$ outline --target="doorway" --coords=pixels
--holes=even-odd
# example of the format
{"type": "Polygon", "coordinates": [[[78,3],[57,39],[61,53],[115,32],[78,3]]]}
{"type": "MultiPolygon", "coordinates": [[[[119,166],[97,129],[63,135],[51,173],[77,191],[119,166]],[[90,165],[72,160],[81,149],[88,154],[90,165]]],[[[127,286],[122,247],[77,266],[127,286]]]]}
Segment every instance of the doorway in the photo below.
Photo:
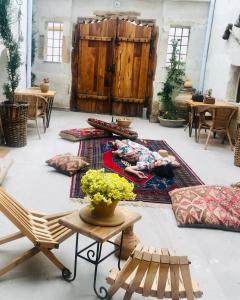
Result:
{"type": "Polygon", "coordinates": [[[143,108],[147,106],[149,114],[151,110],[153,83],[155,71],[156,47],[156,29],[153,21],[147,20],[132,20],[115,17],[113,18],[109,17],[103,18],[79,18],[74,30],[73,39],[72,66],[72,90],[70,106],[71,110],[95,113],[109,114],[131,116],[141,116],[143,108]]]}

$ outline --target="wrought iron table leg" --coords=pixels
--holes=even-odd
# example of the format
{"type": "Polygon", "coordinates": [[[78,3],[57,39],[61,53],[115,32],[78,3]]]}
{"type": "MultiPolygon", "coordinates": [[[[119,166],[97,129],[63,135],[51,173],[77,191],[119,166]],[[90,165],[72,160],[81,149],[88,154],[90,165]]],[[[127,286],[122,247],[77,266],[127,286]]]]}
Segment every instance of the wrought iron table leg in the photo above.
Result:
{"type": "Polygon", "coordinates": [[[74,266],[74,270],[72,278],[71,276],[70,278],[71,274],[70,272],[70,275],[67,271],[65,274],[65,270],[63,270],[62,275],[62,276],[66,281],[71,282],[75,280],[77,271],[77,266],[78,250],[78,241],[79,235],[80,234],[76,233],[76,242],[75,251],[74,266]]]}
{"type": "Polygon", "coordinates": [[[53,105],[53,101],[54,99],[53,97],[49,97],[48,104],[47,113],[47,117],[46,128],[50,127],[49,126],[51,114],[53,105]]]}
{"type": "Polygon", "coordinates": [[[195,133],[195,142],[198,142],[197,136],[198,134],[198,126],[197,117],[196,112],[197,114],[197,109],[195,108],[193,108],[193,121],[195,133]]]}
{"type": "Polygon", "coordinates": [[[94,291],[98,298],[103,299],[107,299],[108,297],[108,292],[106,288],[102,286],[101,285],[98,289],[98,291],[96,286],[97,274],[99,262],[101,258],[102,247],[102,243],[97,242],[96,260],[95,261],[94,279],[93,285],[94,291]]]}
{"type": "MultiPolygon", "coordinates": [[[[74,276],[70,277],[71,273],[68,269],[64,269],[62,273],[63,278],[67,281],[70,282],[75,280],[77,271],[77,261],[78,257],[83,259],[95,265],[94,274],[93,288],[95,293],[99,299],[109,299],[108,291],[105,287],[101,286],[97,289],[96,283],[97,279],[98,265],[107,258],[111,255],[117,251],[115,250],[114,250],[102,258],[101,259],[102,250],[102,246],[103,244],[99,242],[95,242],[89,245],[83,249],[79,251],[78,250],[78,243],[79,233],[76,233],[76,242],[75,251],[74,270],[73,275],[74,276]],[[95,245],[97,246],[96,251],[89,249],[94,246],[95,245]],[[85,257],[80,254],[84,252],[87,251],[86,256],[87,257],[85,257]]],[[[118,268],[120,271],[121,250],[122,252],[123,238],[124,232],[122,231],[120,244],[119,247],[119,251],[118,268]]],[[[112,244],[117,245],[110,241],[109,241],[112,244]]]]}

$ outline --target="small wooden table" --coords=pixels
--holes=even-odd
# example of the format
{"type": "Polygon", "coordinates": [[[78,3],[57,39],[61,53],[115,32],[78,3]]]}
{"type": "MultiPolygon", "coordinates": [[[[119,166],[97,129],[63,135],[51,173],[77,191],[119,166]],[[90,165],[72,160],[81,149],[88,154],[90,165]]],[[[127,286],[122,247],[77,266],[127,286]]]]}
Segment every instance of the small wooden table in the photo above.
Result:
{"type": "Polygon", "coordinates": [[[234,102],[231,102],[218,100],[213,104],[209,104],[202,102],[197,102],[190,99],[186,99],[188,100],[185,100],[185,103],[191,107],[192,118],[192,124],[189,124],[189,136],[191,136],[193,125],[195,128],[195,140],[197,140],[197,123],[196,118],[197,112],[199,108],[204,108],[209,109],[219,107],[234,107],[236,110],[237,112],[238,108],[234,102]]]}
{"type": "Polygon", "coordinates": [[[95,294],[101,299],[105,299],[109,296],[106,287],[101,287],[97,290],[96,284],[98,265],[107,258],[116,252],[119,251],[118,267],[120,271],[120,262],[122,245],[124,230],[136,222],[141,219],[141,215],[135,212],[129,210],[125,208],[118,208],[124,213],[125,217],[125,222],[119,226],[109,227],[97,226],[86,223],[81,219],[79,215],[79,211],[74,212],[74,213],[63,218],[59,222],[61,224],[71,229],[76,232],[75,256],[74,263],[74,270],[73,275],[70,279],[70,274],[63,274],[64,279],[69,282],[73,281],[76,277],[77,267],[77,257],[81,258],[95,265],[94,278],[93,286],[95,294]],[[79,233],[94,240],[94,242],[80,250],[79,249],[78,245],[79,233]],[[103,257],[101,257],[102,251],[102,247],[104,242],[108,242],[116,247],[115,249],[103,257]],[[109,240],[120,232],[122,232],[120,245],[115,244],[115,243],[109,240]],[[96,250],[92,249],[96,245],[96,250]],[[85,256],[81,254],[85,252],[85,256]]]}
{"type": "Polygon", "coordinates": [[[48,103],[47,110],[47,118],[46,127],[48,128],[49,126],[52,109],[53,105],[54,97],[56,95],[56,91],[53,91],[49,90],[49,91],[45,93],[41,92],[41,90],[36,88],[27,88],[29,89],[17,90],[15,93],[16,95],[21,96],[38,95],[45,97],[48,103]]]}

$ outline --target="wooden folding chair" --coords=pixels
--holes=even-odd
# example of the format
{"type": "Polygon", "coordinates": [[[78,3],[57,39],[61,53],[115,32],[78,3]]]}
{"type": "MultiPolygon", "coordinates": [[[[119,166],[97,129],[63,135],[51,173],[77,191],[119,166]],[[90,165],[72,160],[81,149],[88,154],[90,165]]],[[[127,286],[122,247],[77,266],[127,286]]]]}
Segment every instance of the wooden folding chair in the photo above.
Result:
{"type": "Polygon", "coordinates": [[[108,291],[110,297],[112,297],[120,287],[126,290],[123,300],[129,300],[134,292],[141,294],[145,297],[151,296],[160,299],[167,298],[171,298],[175,300],[181,298],[186,298],[189,300],[193,300],[202,296],[202,293],[199,289],[197,284],[191,281],[188,258],[185,256],[175,256],[174,252],[167,249],[159,249],[151,247],[144,247],[139,244],[133,252],[120,272],[116,269],[112,269],[106,281],[111,285],[108,291]]]}
{"type": "Polygon", "coordinates": [[[33,256],[38,253],[41,252],[67,276],[70,276],[70,272],[57,258],[51,251],[52,249],[60,247],[58,245],[73,234],[73,231],[59,224],[59,219],[73,212],[66,212],[54,214],[46,214],[25,209],[25,208],[2,189],[0,187],[0,210],[20,231],[4,237],[0,239],[0,245],[26,236],[34,245],[34,247],[22,254],[0,269],[0,276],[6,273],[33,256]]]}

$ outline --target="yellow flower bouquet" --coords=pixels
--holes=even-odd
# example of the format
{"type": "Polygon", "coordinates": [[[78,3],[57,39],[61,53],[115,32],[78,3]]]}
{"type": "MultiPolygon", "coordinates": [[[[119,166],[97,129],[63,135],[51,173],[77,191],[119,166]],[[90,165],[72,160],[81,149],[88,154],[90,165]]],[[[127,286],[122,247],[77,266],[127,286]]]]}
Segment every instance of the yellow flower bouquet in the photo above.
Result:
{"type": "Polygon", "coordinates": [[[136,196],[133,192],[134,185],[126,180],[125,178],[119,176],[118,174],[105,172],[104,169],[99,170],[88,170],[81,180],[81,186],[82,192],[86,195],[85,199],[89,201],[91,205],[92,204],[98,204],[103,201],[106,205],[110,205],[113,201],[130,200],[134,200],[136,196]]]}

